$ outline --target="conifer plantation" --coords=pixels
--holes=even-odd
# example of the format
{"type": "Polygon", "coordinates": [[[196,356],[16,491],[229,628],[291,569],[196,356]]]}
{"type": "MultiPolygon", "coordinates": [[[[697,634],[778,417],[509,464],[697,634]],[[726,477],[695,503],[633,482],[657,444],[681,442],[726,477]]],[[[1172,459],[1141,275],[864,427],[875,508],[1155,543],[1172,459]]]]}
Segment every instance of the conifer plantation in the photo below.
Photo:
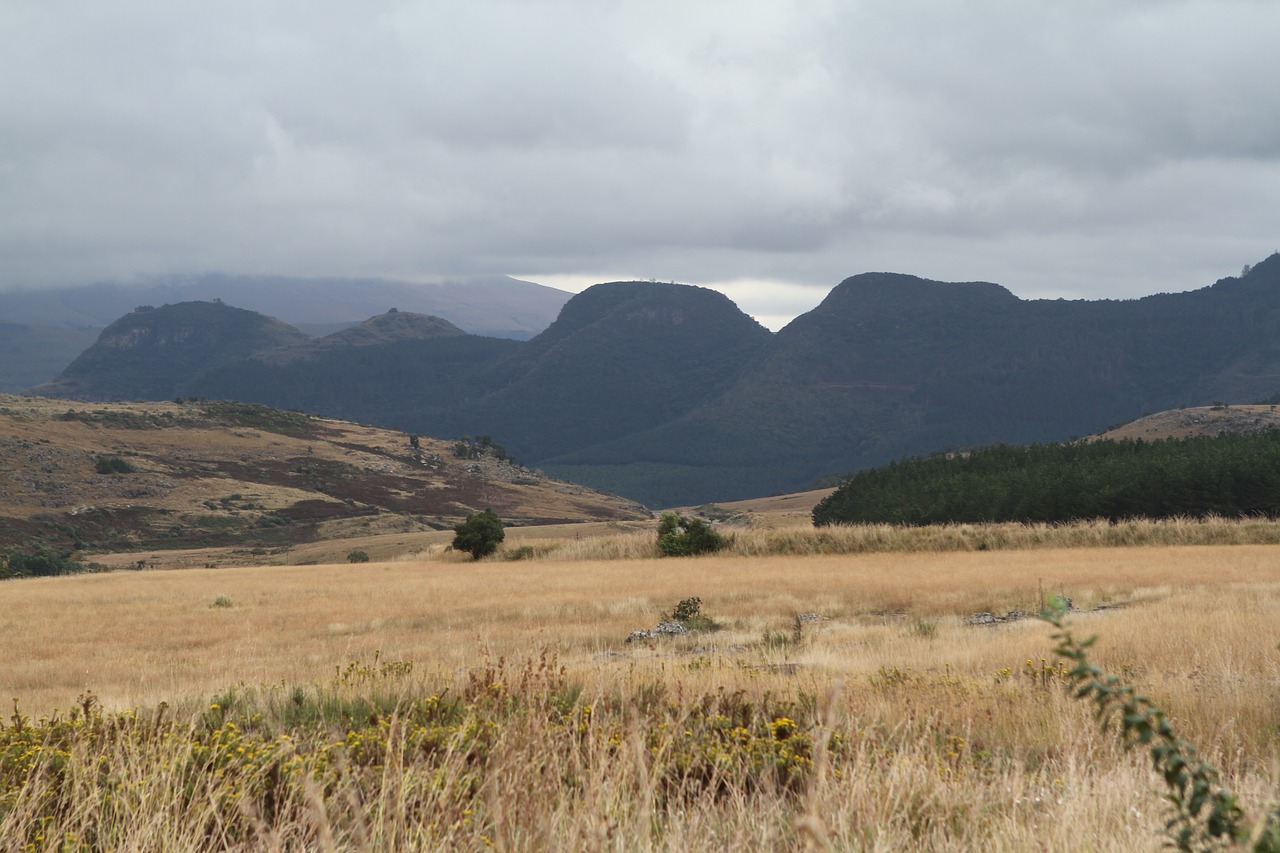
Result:
{"type": "Polygon", "coordinates": [[[854,475],[814,509],[814,524],[889,523],[915,525],[966,522],[1032,522],[1055,523],[1089,519],[1264,516],[1271,519],[1280,515],[1280,431],[1271,430],[1251,435],[1230,435],[1144,441],[1134,440],[990,447],[967,453],[944,454],[901,461],[854,475]]]}

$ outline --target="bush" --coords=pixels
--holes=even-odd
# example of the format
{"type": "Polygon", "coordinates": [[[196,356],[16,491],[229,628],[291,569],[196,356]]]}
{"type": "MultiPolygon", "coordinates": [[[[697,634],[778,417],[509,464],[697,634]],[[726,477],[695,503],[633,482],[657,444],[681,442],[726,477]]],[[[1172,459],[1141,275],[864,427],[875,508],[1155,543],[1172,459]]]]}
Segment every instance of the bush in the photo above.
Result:
{"type": "Polygon", "coordinates": [[[453,549],[470,553],[475,561],[495,552],[505,537],[502,522],[490,508],[481,512],[470,515],[461,523],[454,527],[455,535],[452,545],[453,549]]]}
{"type": "Polygon", "coordinates": [[[370,558],[368,554],[363,550],[353,550],[346,556],[349,563],[364,563],[369,562],[370,558]]]}
{"type": "Polygon", "coordinates": [[[676,513],[668,512],[661,516],[658,532],[658,548],[664,556],[689,556],[719,551],[728,545],[727,540],[710,526],[705,520],[697,518],[689,519],[676,513]]]}
{"type": "Polygon", "coordinates": [[[517,561],[534,559],[535,555],[535,550],[532,545],[522,545],[504,554],[504,558],[508,561],[517,561]]]}
{"type": "Polygon", "coordinates": [[[136,470],[130,463],[118,457],[101,457],[96,460],[95,467],[96,472],[103,475],[132,473],[136,470]]]}
{"type": "Polygon", "coordinates": [[[673,609],[670,615],[662,615],[661,622],[677,622],[689,631],[717,631],[721,626],[709,617],[703,614],[701,608],[701,599],[697,597],[691,597],[681,600],[673,609]]]}

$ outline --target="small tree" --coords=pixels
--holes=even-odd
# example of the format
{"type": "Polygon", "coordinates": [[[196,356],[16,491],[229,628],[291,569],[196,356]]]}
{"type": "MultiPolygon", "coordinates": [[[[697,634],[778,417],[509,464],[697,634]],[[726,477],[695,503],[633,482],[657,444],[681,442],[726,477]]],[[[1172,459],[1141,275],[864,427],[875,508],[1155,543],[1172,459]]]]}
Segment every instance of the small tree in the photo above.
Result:
{"type": "Polygon", "coordinates": [[[481,512],[470,515],[461,523],[454,527],[455,535],[452,545],[454,549],[470,553],[475,561],[495,552],[505,536],[502,522],[490,508],[481,512]]]}
{"type": "Polygon", "coordinates": [[[727,545],[727,540],[704,520],[697,518],[689,519],[676,513],[668,512],[661,516],[658,532],[658,548],[664,556],[689,556],[719,551],[727,545]]]}

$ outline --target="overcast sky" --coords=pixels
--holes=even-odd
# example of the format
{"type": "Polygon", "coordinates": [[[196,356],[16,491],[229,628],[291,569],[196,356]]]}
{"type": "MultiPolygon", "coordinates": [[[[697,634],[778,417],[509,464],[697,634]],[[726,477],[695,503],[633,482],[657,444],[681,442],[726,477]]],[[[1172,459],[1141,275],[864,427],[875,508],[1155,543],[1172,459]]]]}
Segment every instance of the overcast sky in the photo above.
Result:
{"type": "Polygon", "coordinates": [[[1023,297],[1128,297],[1204,286],[1280,249],[1280,4],[1258,0],[1042,0],[627,2],[392,2],[388,0],[3,0],[0,20],[0,288],[196,272],[382,276],[426,280],[499,272],[570,289],[617,278],[672,280],[718,287],[771,327],[813,306],[841,279],[860,272],[885,269],[949,281],[994,280],[1023,297]]]}

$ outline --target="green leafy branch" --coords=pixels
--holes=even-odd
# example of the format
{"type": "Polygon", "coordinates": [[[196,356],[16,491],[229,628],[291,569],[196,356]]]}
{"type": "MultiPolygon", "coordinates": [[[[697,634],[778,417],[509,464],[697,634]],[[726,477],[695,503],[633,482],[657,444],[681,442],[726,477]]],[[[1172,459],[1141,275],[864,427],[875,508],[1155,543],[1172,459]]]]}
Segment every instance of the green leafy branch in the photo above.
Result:
{"type": "Polygon", "coordinates": [[[1057,629],[1055,654],[1074,663],[1067,676],[1077,698],[1093,701],[1096,716],[1104,730],[1115,717],[1119,719],[1121,740],[1125,748],[1148,747],[1154,769],[1162,776],[1174,814],[1165,825],[1173,846],[1180,851],[1218,850],[1225,844],[1251,844],[1252,853],[1280,853],[1280,804],[1253,831],[1233,793],[1222,785],[1216,768],[1199,758],[1193,745],[1176,735],[1164,711],[1114,675],[1108,675],[1089,661],[1088,650],[1098,639],[1096,635],[1083,640],[1076,639],[1065,619],[1066,601],[1056,597],[1040,615],[1057,629]]]}

